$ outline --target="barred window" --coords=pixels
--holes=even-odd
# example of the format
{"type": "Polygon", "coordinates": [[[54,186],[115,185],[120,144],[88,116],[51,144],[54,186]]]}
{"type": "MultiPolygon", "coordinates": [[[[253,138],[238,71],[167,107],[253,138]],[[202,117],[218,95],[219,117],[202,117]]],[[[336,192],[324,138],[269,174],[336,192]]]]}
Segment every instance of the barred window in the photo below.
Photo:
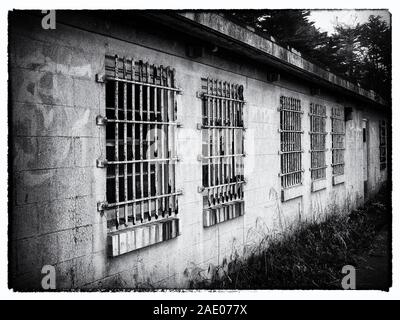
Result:
{"type": "Polygon", "coordinates": [[[332,129],[331,133],[332,137],[332,159],[333,175],[344,175],[344,165],[345,137],[345,127],[344,112],[344,108],[340,107],[332,107],[332,114],[331,118],[332,122],[332,129]]]}
{"type": "Polygon", "coordinates": [[[203,143],[201,161],[202,159],[203,185],[201,189],[203,196],[203,225],[208,226],[243,215],[244,211],[243,192],[244,177],[243,172],[243,159],[244,155],[243,144],[243,132],[244,128],[243,119],[243,86],[208,78],[202,78],[202,90],[199,94],[202,99],[202,122],[201,126],[203,143]]]}
{"type": "Polygon", "coordinates": [[[110,232],[157,221],[162,221],[157,236],[159,241],[175,237],[178,233],[176,219],[178,211],[178,196],[181,192],[176,189],[175,180],[175,166],[177,159],[175,147],[175,139],[177,123],[176,112],[176,95],[179,90],[175,85],[175,70],[169,67],[157,66],[116,56],[106,56],[106,72],[105,76],[106,100],[106,160],[101,161],[107,168],[106,197],[107,201],[101,205],[107,215],[107,225],[110,232]]]}
{"type": "Polygon", "coordinates": [[[326,107],[322,105],[311,103],[310,106],[310,141],[311,163],[311,180],[326,179],[326,163],[325,159],[326,147],[326,107]]]}
{"type": "Polygon", "coordinates": [[[302,182],[302,175],[303,171],[302,164],[302,154],[303,152],[301,142],[302,133],[301,116],[303,112],[301,108],[301,101],[295,98],[280,96],[280,108],[278,109],[280,112],[280,142],[281,170],[280,174],[282,187],[286,188],[301,184],[302,182]]]}
{"type": "Polygon", "coordinates": [[[387,125],[385,120],[380,120],[379,123],[379,138],[380,144],[379,142],[380,158],[380,169],[383,170],[387,167],[387,125]]]}

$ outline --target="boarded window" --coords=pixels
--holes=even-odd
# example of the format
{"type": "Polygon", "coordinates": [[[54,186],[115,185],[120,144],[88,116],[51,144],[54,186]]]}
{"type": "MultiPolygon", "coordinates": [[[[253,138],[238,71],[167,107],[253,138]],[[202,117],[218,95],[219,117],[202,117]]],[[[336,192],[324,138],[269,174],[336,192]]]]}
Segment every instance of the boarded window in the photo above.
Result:
{"type": "Polygon", "coordinates": [[[201,126],[203,145],[202,151],[203,193],[203,208],[204,226],[208,226],[243,215],[244,211],[243,194],[244,177],[243,172],[243,159],[244,155],[243,144],[243,109],[244,105],[243,96],[243,86],[208,78],[202,80],[202,89],[200,93],[202,100],[202,122],[201,126]]]}
{"type": "Polygon", "coordinates": [[[326,151],[326,107],[322,105],[311,103],[310,106],[310,141],[311,163],[311,180],[326,179],[326,163],[325,159],[326,151]]]}
{"type": "Polygon", "coordinates": [[[387,167],[387,124],[385,120],[380,120],[379,125],[379,141],[380,141],[379,145],[380,153],[380,169],[383,170],[387,167]]]}
{"type": "Polygon", "coordinates": [[[332,129],[331,133],[332,137],[332,166],[333,170],[332,174],[335,176],[344,174],[344,168],[345,162],[344,164],[345,141],[345,131],[344,108],[342,107],[332,107],[332,114],[331,118],[332,122],[332,129]]]}
{"type": "Polygon", "coordinates": [[[302,134],[303,134],[301,122],[301,116],[303,112],[301,106],[301,100],[293,98],[281,96],[280,99],[280,142],[281,146],[280,150],[281,170],[280,174],[282,187],[285,188],[301,184],[302,182],[302,175],[303,171],[302,164],[302,154],[303,152],[301,142],[302,134]]]}
{"type": "Polygon", "coordinates": [[[176,121],[176,95],[178,90],[175,86],[175,71],[169,67],[157,66],[116,56],[106,56],[106,155],[107,173],[106,194],[107,202],[105,206],[107,217],[107,223],[110,231],[119,230],[130,226],[143,224],[147,222],[174,217],[178,212],[178,196],[180,192],[176,190],[175,181],[175,164],[177,160],[175,147],[176,121]]]}

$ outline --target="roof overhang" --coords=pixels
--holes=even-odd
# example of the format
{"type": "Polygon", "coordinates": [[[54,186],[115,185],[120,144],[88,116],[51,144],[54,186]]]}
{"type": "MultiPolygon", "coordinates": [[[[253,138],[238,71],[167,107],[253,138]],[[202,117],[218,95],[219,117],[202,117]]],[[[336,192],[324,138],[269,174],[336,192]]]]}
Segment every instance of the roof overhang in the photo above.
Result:
{"type": "Polygon", "coordinates": [[[317,85],[355,98],[361,101],[387,107],[387,102],[374,92],[366,90],[308,61],[302,57],[300,53],[283,47],[279,45],[271,40],[261,36],[252,31],[225,18],[221,13],[198,11],[173,11],[156,12],[144,12],[143,15],[157,22],[179,31],[210,42],[217,46],[240,54],[278,69],[283,70],[317,85]]]}

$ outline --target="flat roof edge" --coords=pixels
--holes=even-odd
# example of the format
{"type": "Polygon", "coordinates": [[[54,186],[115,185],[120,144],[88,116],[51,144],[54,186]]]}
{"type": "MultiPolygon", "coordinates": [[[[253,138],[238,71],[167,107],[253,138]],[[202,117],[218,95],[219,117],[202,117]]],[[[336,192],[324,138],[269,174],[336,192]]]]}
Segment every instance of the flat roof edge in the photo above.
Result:
{"type": "Polygon", "coordinates": [[[361,98],[367,99],[371,102],[385,106],[389,106],[387,102],[372,90],[367,90],[328,71],[316,65],[301,57],[301,53],[287,49],[266,38],[261,36],[246,28],[237,24],[218,13],[191,11],[183,12],[181,11],[176,13],[179,17],[197,24],[199,26],[210,30],[245,46],[248,48],[250,47],[264,54],[271,59],[278,60],[289,67],[302,72],[306,75],[318,78],[333,85],[350,92],[361,98]]]}

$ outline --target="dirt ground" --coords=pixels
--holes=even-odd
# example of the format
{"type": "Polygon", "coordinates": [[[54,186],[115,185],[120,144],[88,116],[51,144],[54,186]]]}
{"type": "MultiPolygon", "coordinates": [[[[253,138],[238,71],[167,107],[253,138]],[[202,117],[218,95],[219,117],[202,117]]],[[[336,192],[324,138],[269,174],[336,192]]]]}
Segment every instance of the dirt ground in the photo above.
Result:
{"type": "Polygon", "coordinates": [[[391,284],[389,271],[390,261],[390,252],[388,246],[388,225],[385,225],[377,234],[372,248],[362,256],[359,266],[356,270],[356,289],[360,290],[365,289],[372,289],[385,290],[387,291],[391,284]]]}

